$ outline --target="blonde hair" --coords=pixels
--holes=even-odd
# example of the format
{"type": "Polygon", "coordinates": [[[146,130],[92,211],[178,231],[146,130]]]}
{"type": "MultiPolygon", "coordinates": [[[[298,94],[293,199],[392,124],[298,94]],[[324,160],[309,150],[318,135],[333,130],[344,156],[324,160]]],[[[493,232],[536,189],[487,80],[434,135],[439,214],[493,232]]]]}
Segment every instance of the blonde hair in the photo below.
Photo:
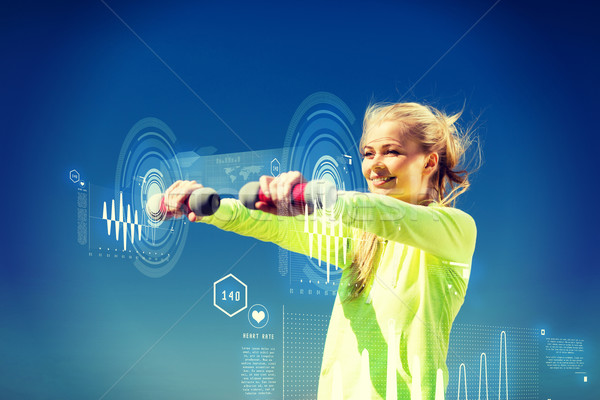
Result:
{"type": "MultiPolygon", "coordinates": [[[[456,124],[461,115],[462,111],[452,115],[448,115],[431,106],[414,103],[397,103],[393,104],[374,104],[368,107],[365,114],[363,125],[363,133],[359,144],[361,153],[370,131],[385,121],[396,121],[403,125],[403,133],[409,139],[419,144],[423,153],[428,154],[435,152],[439,155],[436,169],[429,179],[429,200],[435,201],[443,206],[454,206],[457,197],[466,191],[470,187],[469,174],[466,168],[460,168],[464,163],[465,153],[473,141],[472,130],[468,129],[464,132],[460,131],[456,124]]],[[[353,262],[350,267],[353,283],[349,291],[350,299],[358,297],[374,276],[374,259],[379,247],[378,239],[375,234],[363,231],[357,245],[353,262]]]]}

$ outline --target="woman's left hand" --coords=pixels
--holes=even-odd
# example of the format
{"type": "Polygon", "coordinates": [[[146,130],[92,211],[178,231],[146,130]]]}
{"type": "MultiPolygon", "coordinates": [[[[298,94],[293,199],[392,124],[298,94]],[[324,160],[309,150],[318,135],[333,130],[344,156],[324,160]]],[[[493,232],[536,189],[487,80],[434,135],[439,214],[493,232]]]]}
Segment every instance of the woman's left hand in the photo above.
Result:
{"type": "Polygon", "coordinates": [[[276,177],[268,176],[262,176],[259,181],[261,190],[265,196],[271,199],[274,205],[261,201],[255,202],[255,207],[259,210],[277,215],[295,216],[304,213],[302,206],[292,205],[292,190],[295,185],[306,181],[300,172],[296,171],[292,171],[283,173],[276,177]]]}

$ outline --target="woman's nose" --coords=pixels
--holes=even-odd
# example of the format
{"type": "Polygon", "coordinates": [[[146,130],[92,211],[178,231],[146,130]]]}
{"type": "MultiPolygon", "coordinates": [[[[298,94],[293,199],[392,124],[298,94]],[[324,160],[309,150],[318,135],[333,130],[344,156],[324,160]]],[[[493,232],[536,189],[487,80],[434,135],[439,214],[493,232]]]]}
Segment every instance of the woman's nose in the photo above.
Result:
{"type": "Polygon", "coordinates": [[[381,156],[380,155],[376,155],[372,160],[372,164],[371,168],[374,169],[381,169],[385,168],[385,165],[381,156]]]}

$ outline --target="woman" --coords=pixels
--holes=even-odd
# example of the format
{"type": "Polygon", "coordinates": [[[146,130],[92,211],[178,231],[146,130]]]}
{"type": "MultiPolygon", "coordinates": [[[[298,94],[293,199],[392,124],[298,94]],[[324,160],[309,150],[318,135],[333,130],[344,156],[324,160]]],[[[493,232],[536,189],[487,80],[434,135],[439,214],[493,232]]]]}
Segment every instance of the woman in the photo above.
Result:
{"type": "MultiPolygon", "coordinates": [[[[362,170],[371,194],[346,193],[338,197],[337,210],[342,210],[339,219],[344,236],[351,238],[347,261],[339,264],[343,271],[327,335],[319,384],[319,399],[441,399],[448,383],[446,360],[451,326],[464,300],[476,238],[475,223],[469,215],[451,206],[456,198],[468,188],[468,172],[456,169],[467,146],[466,136],[461,136],[454,125],[460,115],[447,116],[434,108],[414,103],[370,106],[366,113],[360,147],[363,157],[362,170]]],[[[274,206],[260,201],[255,204],[258,211],[247,210],[237,200],[225,199],[217,213],[201,220],[226,230],[272,242],[290,250],[306,254],[316,247],[316,236],[305,232],[302,210],[289,208],[291,188],[305,179],[297,171],[274,177],[263,176],[260,180],[261,190],[273,200],[274,206]],[[274,217],[283,210],[294,217],[274,217]]],[[[167,207],[172,216],[183,215],[179,209],[191,192],[202,185],[180,181],[167,190],[167,207]]],[[[200,219],[191,211],[187,215],[191,222],[200,219]]],[[[324,249],[317,257],[333,259],[324,249]]]]}

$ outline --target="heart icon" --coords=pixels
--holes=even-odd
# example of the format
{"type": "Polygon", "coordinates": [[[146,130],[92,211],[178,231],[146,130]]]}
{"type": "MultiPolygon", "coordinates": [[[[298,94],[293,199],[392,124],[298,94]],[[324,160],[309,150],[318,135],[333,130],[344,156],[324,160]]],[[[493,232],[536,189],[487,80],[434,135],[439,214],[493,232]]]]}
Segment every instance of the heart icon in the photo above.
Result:
{"type": "Polygon", "coordinates": [[[252,312],[252,317],[256,322],[260,324],[260,323],[265,317],[265,312],[263,311],[256,311],[256,310],[252,312]]]}

